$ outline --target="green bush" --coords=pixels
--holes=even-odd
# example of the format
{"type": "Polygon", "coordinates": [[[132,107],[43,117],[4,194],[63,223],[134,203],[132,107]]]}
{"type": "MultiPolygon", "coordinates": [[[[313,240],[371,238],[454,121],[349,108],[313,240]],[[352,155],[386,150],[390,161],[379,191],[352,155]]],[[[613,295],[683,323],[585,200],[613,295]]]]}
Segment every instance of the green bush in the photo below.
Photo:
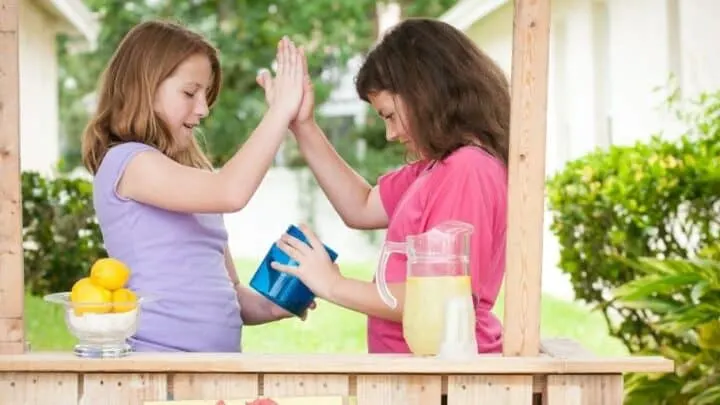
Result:
{"type": "Polygon", "coordinates": [[[23,172],[22,177],[22,198],[24,253],[24,265],[26,289],[36,295],[69,290],[76,280],[88,274],[91,265],[98,258],[107,256],[102,243],[101,233],[95,218],[92,202],[92,184],[85,180],[61,177],[50,179],[35,172],[23,172]]]}
{"type": "Polygon", "coordinates": [[[649,325],[655,333],[670,334],[683,344],[675,346],[663,346],[658,349],[661,354],[675,361],[677,373],[658,375],[636,374],[628,376],[626,383],[626,403],[653,405],[677,404],[708,405],[720,403],[720,261],[707,259],[699,260],[677,259],[673,260],[644,259],[635,261],[624,261],[630,266],[636,269],[642,276],[617,289],[614,294],[619,305],[627,309],[638,309],[650,311],[655,315],[655,320],[649,325]]]}
{"type": "Polygon", "coordinates": [[[653,311],[620,306],[611,294],[615,288],[638,277],[637,269],[613,258],[617,256],[633,259],[642,257],[673,258],[693,257],[698,250],[716,244],[720,237],[720,92],[700,98],[696,109],[682,116],[689,124],[689,131],[677,140],[669,141],[656,136],[649,141],[629,146],[618,146],[596,151],[570,163],[548,182],[548,199],[553,218],[550,226],[560,243],[560,268],[569,275],[577,298],[596,306],[603,312],[613,335],[617,337],[634,353],[669,345],[674,346],[681,344],[674,335],[650,327],[653,311]]]}

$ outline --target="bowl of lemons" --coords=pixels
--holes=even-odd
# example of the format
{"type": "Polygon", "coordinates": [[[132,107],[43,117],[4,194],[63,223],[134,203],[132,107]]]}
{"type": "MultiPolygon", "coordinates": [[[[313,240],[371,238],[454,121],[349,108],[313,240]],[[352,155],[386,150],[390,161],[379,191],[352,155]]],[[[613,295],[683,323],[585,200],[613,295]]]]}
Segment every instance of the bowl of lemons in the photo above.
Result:
{"type": "Polygon", "coordinates": [[[143,297],[126,287],[132,271],[125,264],[114,258],[102,258],[94,262],[89,275],[76,281],[69,292],[62,292],[46,295],[43,300],[65,307],[65,321],[70,332],[78,341],[74,348],[74,352],[78,357],[95,358],[114,358],[127,356],[132,351],[126,340],[136,332],[138,323],[140,306],[149,301],[148,297],[143,297]]]}

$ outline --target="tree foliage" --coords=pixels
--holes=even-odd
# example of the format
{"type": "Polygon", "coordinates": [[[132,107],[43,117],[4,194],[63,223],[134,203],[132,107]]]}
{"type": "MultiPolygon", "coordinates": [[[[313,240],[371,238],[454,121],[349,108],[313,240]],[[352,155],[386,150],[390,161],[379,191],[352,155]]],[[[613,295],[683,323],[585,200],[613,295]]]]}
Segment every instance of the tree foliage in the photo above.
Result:
{"type": "MultiPolygon", "coordinates": [[[[60,40],[60,89],[64,158],[62,168],[71,169],[80,163],[80,136],[88,118],[88,106],[102,70],[124,35],[134,25],[144,20],[159,18],[177,21],[203,34],[220,50],[224,79],[223,89],[213,110],[202,126],[205,148],[216,166],[224,163],[244,141],[259,121],[265,108],[261,91],[255,83],[257,70],[271,66],[277,42],[284,34],[306,47],[317,94],[318,106],[327,98],[335,80],[321,75],[325,67],[343,67],[350,56],[364,53],[376,39],[376,5],[374,0],[308,0],[300,2],[293,0],[258,1],[254,0],[133,0],[125,1],[85,0],[86,4],[98,15],[102,26],[96,49],[92,52],[78,53],[68,51],[70,43],[66,37],[60,40]]],[[[401,1],[406,16],[438,16],[458,0],[401,1]]]]}

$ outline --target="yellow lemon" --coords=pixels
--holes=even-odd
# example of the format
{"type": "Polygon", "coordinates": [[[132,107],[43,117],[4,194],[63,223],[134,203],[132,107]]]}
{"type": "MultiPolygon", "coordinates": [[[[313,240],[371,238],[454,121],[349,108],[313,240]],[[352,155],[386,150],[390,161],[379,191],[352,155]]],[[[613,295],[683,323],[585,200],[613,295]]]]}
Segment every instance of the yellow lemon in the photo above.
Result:
{"type": "Polygon", "coordinates": [[[76,302],[79,297],[79,295],[84,288],[88,285],[92,285],[92,281],[89,277],[85,277],[75,282],[71,290],[70,298],[72,302],[76,302]]]}
{"type": "Polygon", "coordinates": [[[73,305],[74,309],[76,315],[81,315],[85,313],[108,313],[112,308],[111,304],[112,293],[108,290],[91,282],[90,278],[84,278],[75,283],[71,291],[70,298],[72,303],[78,305],[73,305]]]}
{"type": "Polygon", "coordinates": [[[135,293],[130,290],[125,288],[122,288],[112,292],[113,311],[117,313],[126,312],[131,311],[136,308],[137,304],[137,297],[135,293]]]}
{"type": "Polygon", "coordinates": [[[93,265],[90,272],[90,278],[94,284],[95,284],[111,291],[119,289],[125,286],[130,276],[130,270],[125,264],[118,260],[113,258],[103,258],[96,261],[93,265]]]}

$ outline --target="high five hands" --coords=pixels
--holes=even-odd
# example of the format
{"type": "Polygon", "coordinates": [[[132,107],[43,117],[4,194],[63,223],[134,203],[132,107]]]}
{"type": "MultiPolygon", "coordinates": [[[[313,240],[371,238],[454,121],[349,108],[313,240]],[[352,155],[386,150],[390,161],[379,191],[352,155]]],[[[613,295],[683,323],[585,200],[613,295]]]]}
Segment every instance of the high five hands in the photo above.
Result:
{"type": "Polygon", "coordinates": [[[303,101],[305,70],[303,61],[304,59],[302,50],[297,48],[294,43],[284,36],[278,44],[276,57],[277,65],[276,77],[263,82],[265,85],[266,100],[269,106],[269,111],[273,111],[280,118],[288,121],[288,123],[296,119],[303,101]]]}
{"type": "Polygon", "coordinates": [[[266,102],[269,106],[273,106],[275,101],[281,98],[288,97],[288,88],[289,82],[281,80],[282,73],[280,67],[281,61],[291,55],[290,59],[297,58],[302,69],[302,94],[300,104],[290,122],[290,129],[298,127],[312,122],[314,118],[314,93],[311,79],[308,70],[307,59],[303,47],[296,47],[294,43],[285,36],[278,45],[276,59],[278,66],[275,79],[267,69],[262,69],[258,74],[255,81],[264,89],[266,102]]]}

